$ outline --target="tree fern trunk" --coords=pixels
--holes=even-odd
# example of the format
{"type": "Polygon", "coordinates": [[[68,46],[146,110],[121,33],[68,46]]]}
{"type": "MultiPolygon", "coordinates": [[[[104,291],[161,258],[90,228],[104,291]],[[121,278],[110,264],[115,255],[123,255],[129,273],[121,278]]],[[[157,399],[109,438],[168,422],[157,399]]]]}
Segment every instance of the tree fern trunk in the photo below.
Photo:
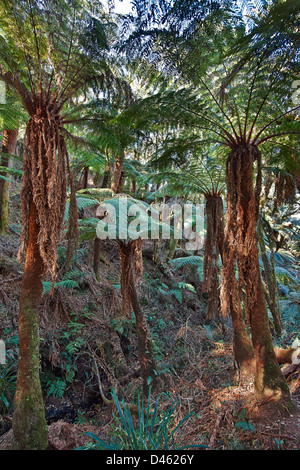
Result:
{"type": "Polygon", "coordinates": [[[39,317],[38,310],[43,290],[42,280],[43,268],[43,262],[39,251],[38,242],[39,226],[37,220],[37,211],[32,199],[29,206],[29,224],[27,249],[21,292],[19,310],[19,355],[16,392],[14,402],[13,429],[15,449],[28,450],[45,450],[48,445],[47,430],[39,373],[40,362],[39,357],[39,317]]]}
{"type": "Polygon", "coordinates": [[[290,398],[289,389],[275,356],[269,325],[268,314],[264,297],[259,265],[257,238],[256,232],[259,208],[259,201],[261,186],[260,154],[256,146],[244,144],[232,151],[227,160],[228,210],[227,215],[230,220],[235,222],[228,226],[229,231],[235,226],[232,241],[235,247],[229,246],[230,252],[236,255],[239,277],[239,285],[245,289],[245,297],[244,301],[246,317],[250,323],[256,364],[255,377],[255,391],[258,396],[265,398],[271,398],[276,401],[284,401],[286,405],[290,404],[290,398]],[[257,162],[257,176],[255,189],[253,184],[254,176],[254,162],[257,162]]]}

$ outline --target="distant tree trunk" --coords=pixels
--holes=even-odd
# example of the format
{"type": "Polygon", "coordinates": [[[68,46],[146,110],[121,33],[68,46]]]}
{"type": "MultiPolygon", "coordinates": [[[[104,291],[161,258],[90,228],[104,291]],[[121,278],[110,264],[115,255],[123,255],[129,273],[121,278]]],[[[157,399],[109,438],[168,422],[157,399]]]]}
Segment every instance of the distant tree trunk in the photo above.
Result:
{"type": "Polygon", "coordinates": [[[157,264],[159,260],[159,253],[158,255],[159,247],[159,241],[156,239],[154,239],[153,242],[153,254],[152,259],[155,264],[157,264]]]}
{"type": "MultiPolygon", "coordinates": [[[[269,327],[268,314],[264,297],[260,272],[256,231],[259,209],[259,199],[261,188],[261,158],[259,150],[255,145],[244,144],[231,151],[227,161],[227,180],[228,196],[227,227],[229,235],[228,252],[225,265],[224,276],[225,281],[233,270],[235,261],[237,262],[239,277],[239,286],[244,288],[245,292],[244,300],[246,317],[250,323],[256,364],[255,377],[255,391],[258,396],[271,398],[277,401],[283,401],[287,406],[291,404],[288,386],[276,359],[269,327]],[[257,175],[255,190],[253,185],[254,173],[254,162],[257,162],[257,175]]],[[[230,283],[226,284],[228,298],[230,298],[230,283]]]]}
{"type": "Polygon", "coordinates": [[[206,320],[209,323],[218,318],[220,309],[220,284],[219,280],[220,270],[218,263],[219,263],[219,258],[223,256],[224,232],[223,202],[221,197],[212,193],[206,195],[206,208],[207,228],[204,252],[203,277],[202,291],[208,295],[208,300],[206,320]]]}
{"type": "Polygon", "coordinates": [[[149,380],[155,381],[155,365],[154,354],[152,348],[152,341],[148,326],[139,305],[136,289],[133,268],[133,256],[135,249],[135,242],[126,243],[122,242],[119,242],[119,248],[121,267],[121,282],[122,304],[122,311],[123,315],[127,315],[130,311],[131,304],[135,315],[138,344],[138,354],[141,371],[141,375],[143,379],[143,390],[146,396],[148,394],[149,384],[149,380]]]}
{"type": "Polygon", "coordinates": [[[89,170],[89,167],[85,167],[84,169],[83,180],[83,185],[82,189],[87,189],[88,187],[89,170]]]}
{"type": "Polygon", "coordinates": [[[259,244],[263,266],[263,277],[265,281],[266,285],[266,289],[264,289],[264,292],[266,300],[273,318],[275,332],[279,336],[282,331],[282,321],[280,316],[278,300],[277,295],[277,289],[275,271],[274,266],[272,266],[272,263],[267,254],[261,221],[258,225],[258,236],[259,244]]]}
{"type": "MultiPolygon", "coordinates": [[[[9,207],[9,188],[10,182],[1,178],[0,181],[0,233],[5,233],[7,229],[8,225],[9,207]]],[[[10,130],[4,129],[3,133],[2,152],[8,154],[13,155],[15,152],[17,142],[18,130],[10,130]]],[[[1,159],[1,166],[10,167],[12,166],[12,159],[3,156],[1,159]]],[[[5,173],[2,173],[3,176],[9,176],[5,173]]]]}
{"type": "Polygon", "coordinates": [[[136,180],[134,179],[132,179],[131,186],[131,190],[134,195],[136,192],[137,187],[136,182],[136,180]]]}
{"type": "Polygon", "coordinates": [[[45,450],[48,446],[47,429],[39,373],[40,362],[39,357],[39,315],[38,310],[43,290],[42,279],[44,264],[40,254],[38,242],[39,226],[37,219],[37,210],[32,198],[29,207],[28,238],[24,271],[22,282],[19,310],[19,355],[16,392],[14,402],[13,429],[15,449],[24,450],[45,450]]]}
{"type": "Polygon", "coordinates": [[[113,180],[111,186],[111,190],[115,192],[116,194],[121,192],[120,191],[122,181],[123,171],[123,164],[124,156],[123,154],[119,154],[116,159],[114,172],[113,176],[113,180]]]}
{"type": "Polygon", "coordinates": [[[147,324],[139,305],[135,284],[134,277],[131,269],[130,280],[130,295],[132,307],[135,314],[136,322],[138,345],[138,351],[139,359],[141,370],[141,374],[143,378],[143,389],[146,396],[148,395],[149,387],[149,380],[151,379],[152,387],[155,382],[155,372],[154,372],[156,368],[152,346],[152,340],[150,332],[147,324]]]}
{"type": "Polygon", "coordinates": [[[106,156],[106,159],[107,163],[106,168],[104,172],[102,181],[101,188],[111,188],[111,164],[109,159],[109,155],[108,151],[105,152],[106,156]]]}
{"type": "Polygon", "coordinates": [[[175,253],[176,247],[178,242],[177,239],[176,240],[172,234],[171,234],[170,238],[168,242],[168,250],[167,261],[169,261],[173,259],[175,253]]]}
{"type": "Polygon", "coordinates": [[[102,240],[97,237],[94,240],[94,249],[93,258],[94,256],[93,263],[93,267],[96,278],[98,281],[99,283],[101,278],[100,267],[100,260],[102,245],[102,240]]]}

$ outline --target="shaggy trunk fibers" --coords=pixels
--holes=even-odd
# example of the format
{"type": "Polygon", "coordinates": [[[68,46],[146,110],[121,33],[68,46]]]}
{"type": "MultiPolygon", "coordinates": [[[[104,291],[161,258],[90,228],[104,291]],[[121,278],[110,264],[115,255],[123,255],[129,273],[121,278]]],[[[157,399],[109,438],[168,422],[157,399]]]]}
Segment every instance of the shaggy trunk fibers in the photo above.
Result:
{"type": "Polygon", "coordinates": [[[48,107],[44,112],[40,111],[29,119],[26,131],[26,141],[24,159],[23,185],[21,194],[22,200],[22,208],[23,228],[19,258],[25,251],[25,263],[19,307],[19,356],[15,407],[13,419],[14,444],[16,449],[47,449],[47,431],[39,375],[39,322],[38,309],[43,292],[42,277],[48,274],[54,279],[56,270],[57,258],[57,248],[63,221],[67,192],[66,161],[67,155],[65,142],[60,133],[59,117],[52,113],[48,107]]]}
{"type": "Polygon", "coordinates": [[[59,132],[59,120],[45,112],[45,114],[38,114],[32,117],[27,125],[24,164],[23,185],[21,194],[22,202],[23,231],[19,253],[19,258],[26,249],[28,234],[28,212],[29,202],[32,198],[37,210],[37,214],[39,225],[38,243],[46,274],[55,276],[57,257],[57,248],[59,241],[62,227],[67,195],[66,161],[67,155],[65,142],[59,132]]]}
{"type": "MultiPolygon", "coordinates": [[[[223,278],[224,282],[223,291],[224,307],[231,307],[235,299],[237,309],[232,309],[232,315],[238,315],[239,325],[241,321],[241,293],[243,288],[245,293],[244,302],[245,316],[251,328],[253,348],[255,359],[255,391],[257,395],[278,400],[290,400],[289,390],[275,356],[269,325],[268,315],[262,285],[260,272],[256,230],[259,207],[259,199],[261,187],[261,170],[260,166],[261,156],[256,146],[244,144],[231,151],[227,161],[227,183],[228,195],[227,224],[225,237],[223,278]],[[257,167],[256,188],[253,184],[254,174],[254,165],[257,161],[257,167]],[[237,264],[239,280],[237,285],[235,278],[235,268],[237,264]]],[[[245,344],[243,341],[244,352],[248,346],[248,336],[245,344]]],[[[251,364],[252,350],[248,355],[251,364]]],[[[233,319],[233,323],[237,323],[237,319],[233,319]]],[[[242,340],[242,334],[238,337],[242,340]]]]}

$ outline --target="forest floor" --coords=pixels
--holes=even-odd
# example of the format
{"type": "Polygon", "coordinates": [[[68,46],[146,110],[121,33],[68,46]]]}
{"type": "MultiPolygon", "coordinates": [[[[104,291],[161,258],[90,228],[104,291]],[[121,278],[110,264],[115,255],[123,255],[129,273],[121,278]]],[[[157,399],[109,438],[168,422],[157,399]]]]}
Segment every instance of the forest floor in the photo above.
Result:
{"type": "MultiPolygon", "coordinates": [[[[206,301],[196,287],[196,293],[185,290],[178,295],[178,285],[183,281],[196,286],[195,273],[190,267],[171,273],[164,264],[157,264],[152,261],[151,244],[144,244],[144,278],[138,285],[140,303],[151,330],[158,366],[158,385],[152,396],[152,406],[159,393],[159,412],[163,415],[175,400],[179,400],[171,425],[173,429],[191,412],[191,416],[179,428],[176,441],[177,446],[205,446],[217,450],[300,450],[300,394],[298,373],[291,376],[289,383],[295,408],[292,414],[268,413],[268,404],[260,403],[262,412],[259,419],[253,418],[246,404],[253,394],[253,384],[239,385],[232,354],[232,328],[229,318],[211,325],[204,324],[206,301]]],[[[136,404],[141,390],[135,334],[132,319],[123,319],[120,315],[119,265],[117,248],[113,242],[103,243],[100,283],[94,277],[92,267],[92,242],[85,242],[80,248],[76,266],[66,279],[51,292],[47,292],[47,282],[41,309],[41,376],[49,433],[50,448],[57,450],[73,449],[88,444],[92,439],[84,433],[99,434],[106,443],[124,436],[115,406],[104,403],[99,390],[99,382],[107,398],[112,387],[116,389],[120,398],[124,396],[126,403],[136,404]]],[[[0,236],[0,337],[6,341],[13,359],[16,355],[17,318],[22,268],[16,260],[21,227],[19,195],[11,198],[11,217],[8,235],[0,236]]],[[[0,371],[0,450],[11,448],[12,436],[11,426],[12,410],[1,398],[5,395],[11,406],[13,391],[5,380],[4,370],[0,371]]],[[[59,255],[63,256],[63,246],[59,255]]]]}

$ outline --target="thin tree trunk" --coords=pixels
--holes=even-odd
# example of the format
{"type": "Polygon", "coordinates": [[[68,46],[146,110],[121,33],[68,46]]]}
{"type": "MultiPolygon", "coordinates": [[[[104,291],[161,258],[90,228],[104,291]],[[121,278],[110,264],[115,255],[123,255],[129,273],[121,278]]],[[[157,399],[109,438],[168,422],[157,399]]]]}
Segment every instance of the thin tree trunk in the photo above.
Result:
{"type": "MultiPolygon", "coordinates": [[[[109,161],[108,161],[107,166],[104,172],[102,181],[101,186],[101,188],[109,188],[111,185],[111,167],[109,161]]],[[[108,156],[107,155],[107,160],[108,160],[108,156]]]]}
{"type": "Polygon", "coordinates": [[[152,347],[152,340],[151,335],[149,329],[139,305],[135,284],[134,277],[131,269],[130,280],[130,295],[132,307],[135,314],[137,334],[138,344],[138,353],[141,370],[141,374],[143,378],[143,390],[146,397],[149,391],[149,380],[151,379],[152,388],[155,383],[155,369],[156,369],[153,350],[152,347]]]}
{"type": "Polygon", "coordinates": [[[19,310],[19,355],[16,392],[14,402],[13,429],[15,449],[26,450],[43,450],[47,448],[48,444],[47,429],[39,373],[40,364],[39,357],[39,317],[38,310],[43,291],[42,278],[44,265],[39,250],[38,241],[39,229],[36,206],[31,198],[29,207],[28,238],[24,271],[22,282],[19,310]]]}
{"type": "Polygon", "coordinates": [[[113,180],[111,186],[111,190],[117,194],[120,193],[121,183],[122,183],[123,165],[123,161],[124,157],[123,154],[117,156],[115,166],[113,177],[113,180]]]}
{"type": "Polygon", "coordinates": [[[88,187],[88,183],[89,171],[89,167],[85,167],[84,169],[83,178],[83,185],[82,189],[87,189],[88,187]]]}
{"type": "MultiPolygon", "coordinates": [[[[269,327],[269,323],[264,294],[263,292],[258,259],[258,252],[257,255],[256,264],[257,282],[257,287],[256,300],[252,307],[250,320],[253,344],[256,361],[255,386],[255,390],[258,395],[269,398],[270,396],[276,400],[281,400],[286,401],[289,405],[290,397],[289,388],[280,368],[277,361],[276,355],[273,348],[272,339],[269,327]]],[[[245,294],[249,296],[248,288],[245,294]]]]}
{"type": "Polygon", "coordinates": [[[121,266],[121,282],[122,304],[122,311],[123,315],[128,315],[131,305],[135,314],[138,344],[138,354],[141,371],[141,375],[143,379],[143,390],[146,396],[148,393],[149,385],[149,381],[151,378],[153,384],[155,377],[155,365],[154,354],[152,348],[152,341],[149,329],[139,305],[133,270],[133,256],[135,249],[135,242],[126,243],[122,242],[119,242],[119,250],[121,266]]]}
{"type": "Polygon", "coordinates": [[[176,247],[178,242],[177,239],[176,240],[172,234],[171,235],[168,244],[168,250],[167,261],[169,261],[173,259],[175,253],[176,247]]]}
{"type": "Polygon", "coordinates": [[[258,237],[261,256],[264,269],[263,277],[266,283],[266,287],[267,287],[264,291],[265,297],[273,318],[274,326],[276,334],[280,336],[282,329],[282,322],[278,306],[277,290],[276,281],[275,271],[268,257],[265,244],[262,228],[261,221],[258,225],[258,237]]]}
{"type": "MultiPolygon", "coordinates": [[[[0,233],[5,233],[7,229],[8,225],[9,207],[9,188],[10,182],[1,178],[0,181],[0,233]]],[[[18,130],[10,130],[4,129],[3,133],[2,152],[8,154],[13,155],[15,152],[17,142],[18,130]]],[[[10,168],[12,165],[12,159],[3,156],[1,159],[1,165],[10,168]]],[[[5,173],[2,173],[3,176],[9,176],[5,173]]]]}
{"type": "Polygon", "coordinates": [[[97,280],[98,280],[99,283],[101,278],[100,270],[100,266],[101,258],[100,260],[102,245],[102,240],[97,237],[94,240],[93,265],[94,272],[97,280]]]}
{"type": "Polygon", "coordinates": [[[156,239],[154,239],[153,242],[153,254],[152,259],[155,264],[157,264],[159,260],[159,256],[158,252],[159,248],[159,241],[156,239]]]}
{"type": "Polygon", "coordinates": [[[223,253],[224,235],[223,202],[220,196],[213,194],[206,195],[206,209],[207,227],[204,253],[203,276],[202,292],[208,294],[208,302],[207,307],[206,322],[209,323],[218,318],[220,309],[220,284],[219,280],[220,270],[218,264],[220,256],[222,260],[223,253]]]}
{"type": "Polygon", "coordinates": [[[136,180],[134,179],[132,179],[131,186],[131,190],[134,195],[136,192],[137,187],[136,182],[136,180]]]}

